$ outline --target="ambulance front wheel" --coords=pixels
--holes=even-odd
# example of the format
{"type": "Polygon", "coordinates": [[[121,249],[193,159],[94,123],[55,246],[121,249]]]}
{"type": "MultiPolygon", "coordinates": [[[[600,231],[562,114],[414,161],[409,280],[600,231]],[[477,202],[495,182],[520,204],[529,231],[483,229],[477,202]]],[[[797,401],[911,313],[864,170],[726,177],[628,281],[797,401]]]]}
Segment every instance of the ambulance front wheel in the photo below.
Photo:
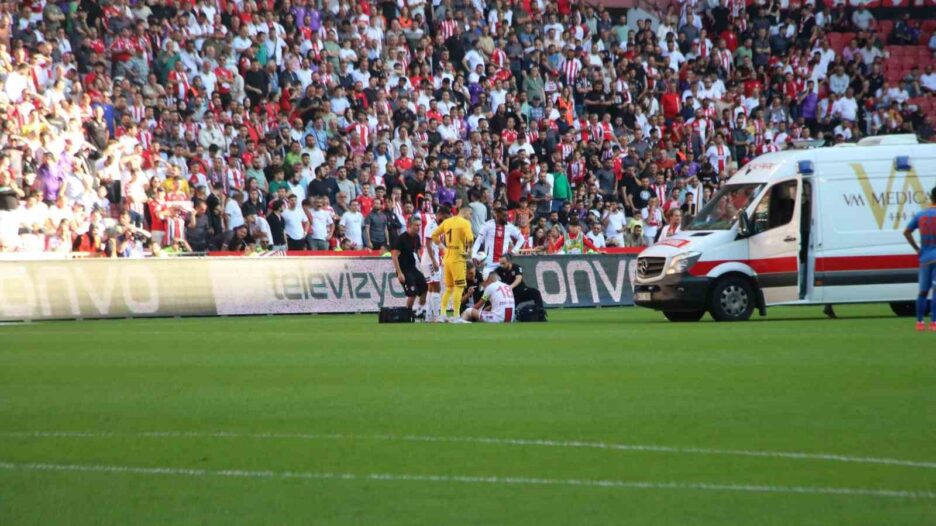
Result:
{"type": "Polygon", "coordinates": [[[716,282],[712,289],[709,304],[709,312],[716,321],[744,321],[750,318],[755,308],[756,300],[754,290],[749,281],[739,276],[727,276],[716,282]]]}

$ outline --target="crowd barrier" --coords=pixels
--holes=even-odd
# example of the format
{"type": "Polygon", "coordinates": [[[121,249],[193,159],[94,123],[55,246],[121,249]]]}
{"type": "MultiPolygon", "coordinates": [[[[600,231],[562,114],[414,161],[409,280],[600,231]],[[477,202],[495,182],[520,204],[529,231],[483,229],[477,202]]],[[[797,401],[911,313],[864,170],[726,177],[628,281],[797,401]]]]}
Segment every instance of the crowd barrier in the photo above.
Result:
{"type": "MultiPolygon", "coordinates": [[[[384,257],[200,257],[183,258],[39,260],[0,260],[0,321],[107,318],[377,312],[381,306],[402,306],[405,302],[404,290],[396,278],[391,259],[384,257]]],[[[548,307],[583,307],[632,305],[632,282],[636,255],[597,255],[517,257],[516,262],[523,266],[525,283],[539,289],[548,307]]]]}

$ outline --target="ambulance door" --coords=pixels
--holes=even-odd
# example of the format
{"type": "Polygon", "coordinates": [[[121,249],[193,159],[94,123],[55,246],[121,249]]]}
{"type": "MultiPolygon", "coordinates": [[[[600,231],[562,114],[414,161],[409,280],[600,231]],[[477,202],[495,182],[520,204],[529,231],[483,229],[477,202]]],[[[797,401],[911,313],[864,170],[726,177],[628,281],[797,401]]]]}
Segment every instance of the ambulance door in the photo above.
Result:
{"type": "Polygon", "coordinates": [[[766,190],[750,217],[749,264],[756,273],[758,283],[763,292],[767,304],[794,302],[799,300],[800,259],[800,215],[798,211],[801,204],[800,177],[778,182],[766,190]]]}

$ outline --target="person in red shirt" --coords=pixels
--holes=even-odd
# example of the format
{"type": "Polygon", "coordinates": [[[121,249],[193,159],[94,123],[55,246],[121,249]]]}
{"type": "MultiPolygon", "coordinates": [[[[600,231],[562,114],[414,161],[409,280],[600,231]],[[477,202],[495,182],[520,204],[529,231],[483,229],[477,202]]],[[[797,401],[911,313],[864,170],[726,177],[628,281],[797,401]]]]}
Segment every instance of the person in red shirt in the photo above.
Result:
{"type": "Polygon", "coordinates": [[[515,128],[515,123],[513,117],[508,117],[505,129],[501,131],[501,137],[506,147],[508,147],[516,141],[518,137],[518,132],[515,128]]]}
{"type": "Polygon", "coordinates": [[[680,96],[676,91],[676,87],[674,83],[672,83],[667,86],[667,91],[661,96],[660,103],[664,116],[667,121],[670,121],[680,114],[681,106],[680,96]]]}
{"type": "Polygon", "coordinates": [[[515,168],[508,173],[506,186],[507,190],[508,205],[512,209],[518,207],[523,191],[523,187],[526,182],[529,171],[528,165],[523,165],[515,168]]]}
{"type": "Polygon", "coordinates": [[[400,154],[399,158],[394,161],[394,166],[396,167],[398,172],[403,172],[407,171],[412,168],[413,164],[413,159],[409,156],[408,147],[405,145],[400,145],[400,154]]]}
{"type": "Polygon", "coordinates": [[[366,218],[370,213],[374,204],[374,199],[370,195],[370,183],[363,183],[361,186],[361,195],[356,198],[356,201],[360,204],[361,210],[361,214],[366,218]]]}
{"type": "Polygon", "coordinates": [[[166,228],[165,219],[168,215],[166,199],[166,191],[164,187],[160,186],[156,189],[156,194],[154,198],[150,199],[147,203],[149,210],[150,229],[153,241],[161,245],[164,239],[166,228]]]}
{"type": "Polygon", "coordinates": [[[719,38],[725,41],[727,48],[733,53],[735,52],[738,46],[738,38],[736,33],[735,28],[733,23],[729,23],[727,28],[719,34],[719,38]]]}

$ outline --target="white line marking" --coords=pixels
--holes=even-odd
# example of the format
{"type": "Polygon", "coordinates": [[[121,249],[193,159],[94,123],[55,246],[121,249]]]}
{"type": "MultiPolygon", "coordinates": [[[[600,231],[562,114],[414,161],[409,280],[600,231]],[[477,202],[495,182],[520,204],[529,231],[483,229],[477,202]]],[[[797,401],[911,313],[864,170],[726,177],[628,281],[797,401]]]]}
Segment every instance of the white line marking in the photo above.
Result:
{"type": "Polygon", "coordinates": [[[868,488],[788,486],[754,485],[738,484],[664,482],[611,480],[565,479],[518,477],[409,474],[377,473],[349,473],[235,470],[217,470],[165,467],[143,467],[108,465],[90,465],[0,462],[0,470],[13,470],[55,472],[113,473],[201,477],[215,477],[283,479],[419,482],[515,485],[569,486],[664,490],[695,490],[733,492],[812,494],[919,499],[936,499],[936,493],[925,491],[914,491],[868,488]]]}
{"type": "Polygon", "coordinates": [[[936,462],[874,457],[865,457],[826,453],[721,449],[581,441],[561,441],[557,440],[473,437],[375,434],[371,435],[339,434],[206,432],[139,432],[135,433],[109,432],[29,431],[0,431],[0,437],[13,438],[152,438],[211,438],[329,440],[363,440],[405,442],[463,443],[561,448],[575,448],[699,455],[730,456],[740,456],[887,465],[929,469],[936,469],[936,462]]]}

